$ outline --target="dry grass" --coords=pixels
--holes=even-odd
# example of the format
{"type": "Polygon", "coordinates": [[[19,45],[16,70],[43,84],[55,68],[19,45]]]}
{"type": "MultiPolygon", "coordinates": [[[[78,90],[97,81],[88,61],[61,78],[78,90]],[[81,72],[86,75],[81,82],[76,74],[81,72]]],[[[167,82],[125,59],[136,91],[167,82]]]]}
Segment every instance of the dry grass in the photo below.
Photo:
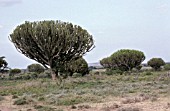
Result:
{"type": "MultiPolygon", "coordinates": [[[[143,104],[147,104],[151,106],[160,102],[162,98],[166,98],[170,97],[170,77],[166,75],[166,72],[153,72],[149,75],[145,73],[140,73],[136,79],[136,74],[126,75],[110,75],[110,76],[103,74],[103,70],[99,75],[88,75],[84,77],[73,78],[69,78],[65,79],[61,85],[57,85],[55,81],[51,81],[50,79],[25,80],[20,80],[16,81],[12,80],[4,80],[0,81],[0,95],[6,97],[11,97],[11,100],[7,99],[0,101],[0,108],[5,106],[1,104],[10,102],[11,106],[14,108],[20,108],[24,105],[25,109],[43,110],[47,109],[55,110],[59,110],[63,109],[67,111],[71,109],[76,111],[81,109],[86,110],[103,110],[107,111],[111,110],[118,110],[123,111],[125,106],[125,111],[128,109],[130,110],[129,107],[134,108],[133,104],[134,105],[138,105],[140,110],[144,109],[143,104]],[[23,96],[26,104],[19,106],[17,104],[13,105],[14,102],[23,98],[23,96]],[[100,106],[96,105],[94,104],[99,104],[100,106]]],[[[169,109],[170,106],[167,101],[166,103],[161,103],[165,108],[169,109]]],[[[6,104],[8,108],[9,104],[6,104]]],[[[22,100],[21,103],[22,105],[22,100]]]]}

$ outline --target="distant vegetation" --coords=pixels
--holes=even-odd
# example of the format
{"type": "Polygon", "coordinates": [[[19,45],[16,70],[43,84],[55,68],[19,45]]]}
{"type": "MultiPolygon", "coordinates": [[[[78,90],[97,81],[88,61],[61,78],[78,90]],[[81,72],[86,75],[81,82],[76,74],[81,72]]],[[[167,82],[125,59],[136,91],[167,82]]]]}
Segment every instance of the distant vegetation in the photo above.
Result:
{"type": "Polygon", "coordinates": [[[148,65],[151,66],[154,70],[158,70],[162,67],[161,66],[165,65],[165,63],[163,59],[161,58],[153,58],[148,61],[148,65]]]}
{"type": "Polygon", "coordinates": [[[32,64],[28,66],[27,65],[27,69],[30,73],[31,72],[41,73],[45,71],[45,68],[39,64],[32,64]]]}
{"type": "Polygon", "coordinates": [[[110,56],[106,58],[104,58],[100,61],[101,65],[105,68],[107,68],[107,70],[108,74],[112,74],[113,72],[122,73],[125,71],[132,71],[133,68],[137,68],[135,69],[140,70],[142,68],[141,63],[145,60],[145,56],[143,52],[135,50],[125,49],[121,49],[114,53],[110,56]]]}
{"type": "Polygon", "coordinates": [[[10,69],[9,72],[9,76],[15,76],[13,75],[17,74],[21,73],[21,70],[17,68],[13,69],[10,69]]]}

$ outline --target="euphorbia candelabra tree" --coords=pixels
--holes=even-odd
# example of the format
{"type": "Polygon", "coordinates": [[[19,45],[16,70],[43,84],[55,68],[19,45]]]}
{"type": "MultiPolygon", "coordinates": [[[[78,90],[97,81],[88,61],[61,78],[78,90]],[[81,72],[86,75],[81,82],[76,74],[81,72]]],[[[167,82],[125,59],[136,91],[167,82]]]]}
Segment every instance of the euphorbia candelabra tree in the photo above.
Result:
{"type": "Polygon", "coordinates": [[[34,60],[40,63],[45,67],[51,69],[52,73],[52,79],[55,80],[58,75],[58,70],[59,72],[61,66],[62,68],[66,62],[73,60],[75,60],[81,57],[87,52],[91,51],[94,47],[94,43],[92,35],[90,35],[87,31],[87,30],[81,28],[80,26],[74,25],[71,23],[59,21],[48,21],[30,22],[26,21],[25,23],[18,26],[16,28],[10,36],[10,39],[14,44],[17,50],[29,58],[34,60]]]}

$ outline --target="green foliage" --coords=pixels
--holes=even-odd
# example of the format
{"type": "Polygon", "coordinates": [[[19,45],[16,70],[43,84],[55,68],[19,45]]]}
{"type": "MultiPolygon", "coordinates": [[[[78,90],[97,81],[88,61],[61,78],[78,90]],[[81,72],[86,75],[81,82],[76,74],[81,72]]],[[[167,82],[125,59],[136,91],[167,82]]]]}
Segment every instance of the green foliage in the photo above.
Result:
{"type": "Polygon", "coordinates": [[[106,69],[106,74],[109,75],[119,74],[123,74],[123,71],[122,71],[118,69],[106,69]]]}
{"type": "Polygon", "coordinates": [[[51,76],[51,71],[50,70],[46,70],[42,73],[38,74],[38,78],[50,78],[51,76]]]}
{"type": "Polygon", "coordinates": [[[0,57],[0,72],[2,72],[7,68],[8,62],[7,64],[6,60],[3,59],[6,57],[0,57]]]}
{"type": "Polygon", "coordinates": [[[164,67],[165,70],[170,70],[170,64],[165,64],[164,67]]]}
{"type": "Polygon", "coordinates": [[[153,75],[153,73],[152,72],[148,72],[148,71],[143,74],[145,75],[153,75]]]}
{"type": "Polygon", "coordinates": [[[104,59],[100,60],[100,64],[105,68],[112,68],[113,66],[112,65],[112,61],[111,63],[110,57],[106,57],[108,58],[102,58],[104,59]]]}
{"type": "Polygon", "coordinates": [[[81,58],[78,59],[74,61],[72,61],[66,64],[65,69],[66,72],[69,72],[69,76],[72,76],[74,72],[75,73],[81,73],[82,75],[83,76],[88,73],[88,64],[85,59],[81,58]]]}
{"type": "Polygon", "coordinates": [[[161,58],[153,58],[149,60],[147,64],[153,68],[155,70],[159,70],[161,66],[165,65],[165,63],[163,59],[161,58]]]}
{"type": "Polygon", "coordinates": [[[13,75],[17,74],[21,73],[21,70],[16,68],[15,69],[11,69],[9,72],[9,76],[15,76],[13,75]]]}
{"type": "MultiPolygon", "coordinates": [[[[68,62],[72,60],[76,60],[78,58],[82,57],[85,53],[90,51],[94,48],[94,44],[92,36],[87,31],[87,30],[81,28],[80,26],[74,25],[71,23],[59,21],[54,21],[50,21],[29,22],[27,20],[25,23],[18,26],[16,28],[10,36],[11,41],[12,41],[19,52],[20,52],[29,58],[41,63],[46,69],[48,65],[52,69],[53,73],[57,74],[58,70],[60,70],[66,62],[68,62]]],[[[55,75],[54,78],[52,79],[55,79],[55,75]]]]}
{"type": "Polygon", "coordinates": [[[32,72],[28,73],[20,74],[15,76],[11,76],[7,79],[12,80],[23,80],[36,79],[39,77],[39,74],[34,72],[32,72]]]}
{"type": "Polygon", "coordinates": [[[134,68],[138,66],[145,60],[145,56],[143,52],[136,50],[123,49],[119,50],[111,55],[111,59],[112,63],[116,65],[118,69],[122,70],[123,71],[130,71],[134,68]]]}
{"type": "Polygon", "coordinates": [[[27,67],[28,71],[31,72],[41,73],[44,72],[45,68],[44,70],[44,67],[39,64],[32,64],[28,66],[27,67]]]}
{"type": "Polygon", "coordinates": [[[143,52],[136,50],[124,49],[120,49],[122,50],[119,50],[111,55],[110,57],[102,59],[100,62],[102,66],[103,65],[105,67],[107,67],[111,69],[118,69],[122,71],[130,71],[134,68],[135,68],[139,67],[141,63],[145,60],[145,56],[143,52]]]}

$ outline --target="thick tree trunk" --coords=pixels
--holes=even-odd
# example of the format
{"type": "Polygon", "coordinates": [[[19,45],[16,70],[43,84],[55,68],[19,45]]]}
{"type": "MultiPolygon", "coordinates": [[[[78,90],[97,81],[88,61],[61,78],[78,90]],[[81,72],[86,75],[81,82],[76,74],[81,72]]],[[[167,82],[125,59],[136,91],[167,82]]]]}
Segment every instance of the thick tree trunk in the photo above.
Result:
{"type": "Polygon", "coordinates": [[[52,80],[56,80],[57,78],[58,77],[56,72],[51,69],[51,74],[52,80]]]}

